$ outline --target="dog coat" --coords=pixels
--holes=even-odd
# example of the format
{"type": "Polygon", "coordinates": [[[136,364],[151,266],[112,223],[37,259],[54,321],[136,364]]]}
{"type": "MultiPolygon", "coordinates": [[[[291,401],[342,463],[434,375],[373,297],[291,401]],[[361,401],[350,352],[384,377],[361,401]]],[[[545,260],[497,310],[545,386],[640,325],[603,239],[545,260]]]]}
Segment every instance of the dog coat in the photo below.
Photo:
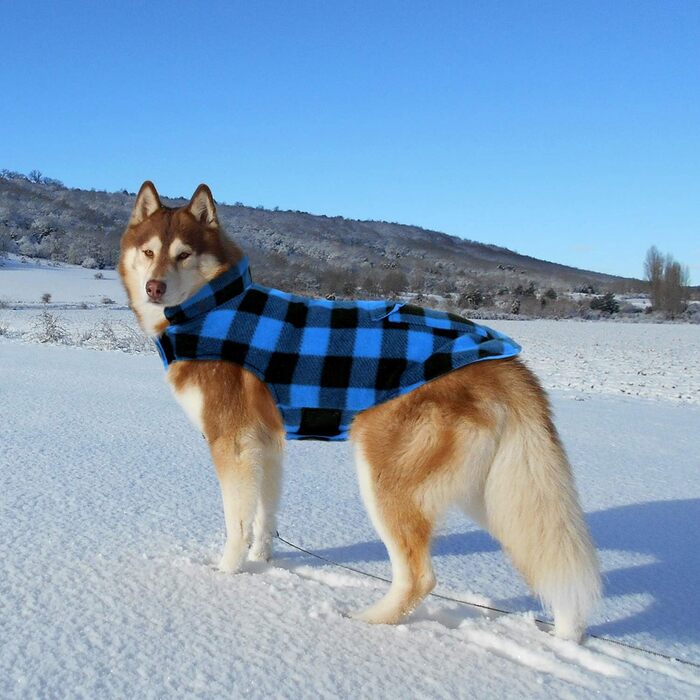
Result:
{"type": "Polygon", "coordinates": [[[246,258],[219,276],[180,305],[165,308],[165,315],[170,324],[155,342],[166,368],[173,362],[187,360],[224,360],[239,364],[267,384],[282,415],[288,439],[346,440],[353,417],[360,411],[402,395],[443,374],[477,361],[507,358],[519,354],[520,346],[508,337],[453,314],[405,304],[382,301],[332,301],[295,295],[253,284],[246,258]]]}

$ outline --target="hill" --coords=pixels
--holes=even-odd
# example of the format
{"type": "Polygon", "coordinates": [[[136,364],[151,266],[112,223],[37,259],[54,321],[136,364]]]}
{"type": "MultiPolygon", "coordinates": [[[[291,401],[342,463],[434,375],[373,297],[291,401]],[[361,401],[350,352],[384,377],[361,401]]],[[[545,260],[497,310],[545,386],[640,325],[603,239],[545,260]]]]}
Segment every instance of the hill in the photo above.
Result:
{"type": "MultiPolygon", "coordinates": [[[[219,218],[228,233],[250,254],[256,279],[263,283],[307,293],[344,295],[406,292],[468,297],[477,293],[476,300],[501,297],[504,309],[513,297],[537,297],[551,288],[560,292],[597,291],[637,292],[644,288],[644,282],[575,268],[526,256],[498,246],[484,244],[413,226],[381,221],[363,221],[291,211],[270,210],[218,203],[219,218]]],[[[30,177],[4,170],[0,175],[0,250],[88,266],[113,267],[117,262],[119,240],[134,201],[134,193],[76,190],[34,172],[30,177]]],[[[164,198],[164,203],[174,207],[187,200],[164,198]]]]}

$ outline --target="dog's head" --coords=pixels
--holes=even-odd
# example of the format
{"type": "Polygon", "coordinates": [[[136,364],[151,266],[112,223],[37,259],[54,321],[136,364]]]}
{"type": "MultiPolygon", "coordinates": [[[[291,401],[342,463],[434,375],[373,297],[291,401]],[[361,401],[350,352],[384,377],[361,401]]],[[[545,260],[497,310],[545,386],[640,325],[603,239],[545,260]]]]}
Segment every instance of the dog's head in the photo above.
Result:
{"type": "Polygon", "coordinates": [[[122,237],[119,272],[129,298],[130,304],[145,332],[150,335],[160,334],[168,324],[163,311],[165,307],[180,304],[207,283],[239,260],[243,254],[220,230],[215,206],[210,189],[204,183],[198,187],[188,204],[179,208],[170,208],[163,206],[154,185],[147,180],[140,188],[128,225],[122,237]]]}

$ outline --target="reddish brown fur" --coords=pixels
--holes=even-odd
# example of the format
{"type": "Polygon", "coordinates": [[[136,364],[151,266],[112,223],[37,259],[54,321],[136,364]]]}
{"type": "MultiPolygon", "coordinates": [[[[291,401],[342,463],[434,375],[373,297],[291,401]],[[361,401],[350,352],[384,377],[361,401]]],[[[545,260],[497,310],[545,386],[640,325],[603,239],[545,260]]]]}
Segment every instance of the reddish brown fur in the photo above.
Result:
{"type": "Polygon", "coordinates": [[[208,441],[212,444],[221,439],[253,434],[269,439],[272,435],[282,437],[284,431],[281,417],[267,386],[252,374],[238,365],[221,361],[189,361],[173,363],[168,370],[168,379],[177,393],[192,383],[200,388],[206,398],[203,414],[204,431],[208,441]]]}
{"type": "MultiPolygon", "coordinates": [[[[574,638],[581,635],[586,616],[598,593],[597,563],[578,502],[568,462],[551,419],[547,398],[533,374],[517,359],[480,362],[450,373],[400,397],[357,415],[350,433],[359,450],[360,481],[367,508],[389,550],[395,579],[385,599],[359,616],[369,622],[396,622],[416,606],[434,585],[429,549],[434,523],[445,507],[457,502],[497,537],[532,587],[554,608],[558,635],[574,638]]],[[[282,420],[268,387],[241,366],[219,361],[174,362],[166,374],[176,394],[183,398],[192,387],[202,399],[201,427],[209,443],[221,485],[228,536],[220,567],[235,571],[244,557],[252,522],[254,556],[261,558],[269,555],[265,531],[274,530],[273,513],[277,498],[279,459],[284,433],[282,420]]],[[[177,264],[169,255],[170,244],[178,238],[195,253],[214,257],[217,263],[207,274],[212,278],[238,261],[243,253],[220,232],[209,188],[200,186],[189,205],[175,210],[162,207],[152,183],[143,183],[130,225],[123,236],[120,271],[134,306],[125,253],[143,248],[154,236],[162,243],[152,273],[157,278],[177,264]]]]}

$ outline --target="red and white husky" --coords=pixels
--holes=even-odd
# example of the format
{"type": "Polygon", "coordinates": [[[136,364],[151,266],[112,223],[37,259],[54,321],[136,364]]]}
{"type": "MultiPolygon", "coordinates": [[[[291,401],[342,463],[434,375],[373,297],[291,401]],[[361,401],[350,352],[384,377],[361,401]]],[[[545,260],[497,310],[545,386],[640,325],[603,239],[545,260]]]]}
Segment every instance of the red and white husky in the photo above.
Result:
{"type": "MultiPolygon", "coordinates": [[[[454,504],[497,538],[531,588],[553,613],[557,636],[579,640],[600,593],[599,567],[579,502],[571,470],[550,415],[548,400],[534,375],[516,358],[475,363],[440,377],[407,394],[357,414],[351,430],[362,496],[376,529],[388,549],[394,579],[385,597],[355,617],[371,623],[396,623],[416,607],[435,585],[429,545],[437,517],[454,504]]],[[[182,361],[171,364],[166,376],[179,403],[208,441],[220,483],[227,533],[220,569],[237,571],[245,559],[269,559],[278,503],[284,432],[280,415],[268,387],[241,366],[223,361],[182,361]]],[[[202,184],[186,206],[174,209],[163,206],[152,182],[143,183],[122,241],[119,271],[138,321],[147,335],[158,336],[168,324],[163,308],[181,303],[208,282],[240,260],[243,252],[220,229],[211,192],[202,184]]]]}

